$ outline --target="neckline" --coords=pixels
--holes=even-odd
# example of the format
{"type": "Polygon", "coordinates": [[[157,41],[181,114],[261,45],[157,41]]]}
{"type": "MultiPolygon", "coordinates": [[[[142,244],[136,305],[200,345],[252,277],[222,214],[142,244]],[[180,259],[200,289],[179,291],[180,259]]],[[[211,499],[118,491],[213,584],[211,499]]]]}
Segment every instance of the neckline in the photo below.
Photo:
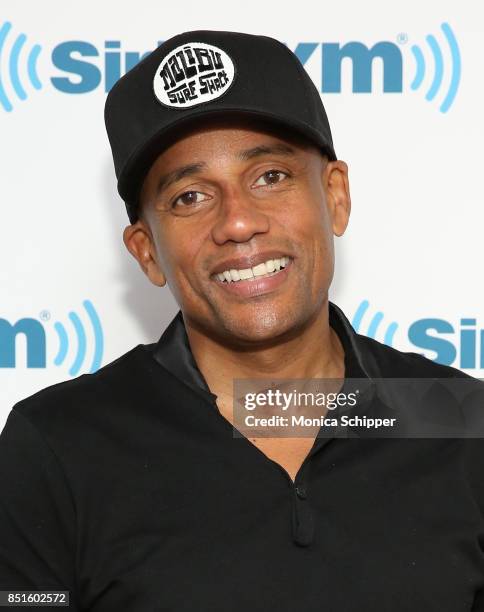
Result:
{"type": "MultiPolygon", "coordinates": [[[[212,393],[192,354],[181,310],[179,310],[162,334],[159,340],[154,345],[151,351],[153,358],[183,383],[212,403],[217,399],[217,395],[212,393]]],[[[358,342],[357,334],[341,309],[332,302],[328,300],[329,324],[338,336],[344,351],[344,382],[341,391],[348,387],[348,379],[371,379],[363,359],[363,354],[358,342]]]]}

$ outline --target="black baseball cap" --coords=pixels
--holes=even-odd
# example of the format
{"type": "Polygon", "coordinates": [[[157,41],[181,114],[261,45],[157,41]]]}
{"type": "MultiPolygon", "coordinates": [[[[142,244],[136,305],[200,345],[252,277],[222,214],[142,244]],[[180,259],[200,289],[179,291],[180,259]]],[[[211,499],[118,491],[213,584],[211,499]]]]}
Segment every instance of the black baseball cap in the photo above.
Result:
{"type": "Polygon", "coordinates": [[[125,203],[130,222],[135,223],[137,219],[138,198],[142,183],[151,166],[166,145],[181,128],[197,120],[219,115],[242,114],[284,126],[305,137],[321,149],[332,160],[336,160],[329,123],[319,92],[299,60],[284,44],[271,37],[234,32],[201,30],[182,33],[164,42],[117,81],[107,96],[104,114],[106,128],[112,151],[119,193],[125,203]]]}

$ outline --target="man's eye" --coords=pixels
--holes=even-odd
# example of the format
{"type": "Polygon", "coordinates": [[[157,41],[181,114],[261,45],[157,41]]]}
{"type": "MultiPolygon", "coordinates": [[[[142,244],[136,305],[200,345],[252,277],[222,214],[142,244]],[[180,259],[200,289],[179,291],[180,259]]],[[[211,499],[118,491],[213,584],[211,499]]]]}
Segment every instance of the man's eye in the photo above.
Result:
{"type": "Polygon", "coordinates": [[[187,206],[200,203],[201,202],[208,198],[208,196],[202,192],[192,191],[187,191],[176,198],[172,203],[172,207],[179,206],[187,206]]]}
{"type": "Polygon", "coordinates": [[[287,178],[288,174],[284,172],[277,170],[269,170],[260,176],[258,180],[253,185],[260,186],[264,186],[273,185],[278,183],[287,178]]]}

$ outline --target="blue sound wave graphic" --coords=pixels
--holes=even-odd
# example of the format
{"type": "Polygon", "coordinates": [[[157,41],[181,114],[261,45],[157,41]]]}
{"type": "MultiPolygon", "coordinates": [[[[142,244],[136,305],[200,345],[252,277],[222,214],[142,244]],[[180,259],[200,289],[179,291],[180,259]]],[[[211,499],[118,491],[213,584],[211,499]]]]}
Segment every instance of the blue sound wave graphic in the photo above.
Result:
{"type": "MultiPolygon", "coordinates": [[[[363,300],[360,304],[356,311],[352,321],[352,325],[357,333],[361,333],[360,328],[364,316],[369,306],[368,300],[363,300]]],[[[384,317],[383,312],[377,312],[372,318],[368,326],[368,329],[365,335],[371,338],[375,338],[380,324],[384,317]]],[[[398,329],[398,325],[395,321],[388,325],[384,334],[383,343],[391,347],[392,345],[395,333],[398,329]]]]}
{"type": "MultiPolygon", "coordinates": [[[[447,41],[450,51],[451,57],[451,76],[448,90],[440,106],[440,112],[445,113],[449,110],[456,96],[460,81],[461,73],[461,60],[459,48],[454,34],[449,24],[444,22],[441,26],[442,31],[447,41]]],[[[444,63],[442,51],[436,38],[431,34],[426,37],[426,41],[428,45],[433,58],[434,68],[433,78],[425,97],[427,101],[432,101],[440,90],[444,74],[444,63]]],[[[421,86],[424,79],[426,68],[425,57],[420,47],[416,45],[412,45],[411,50],[416,62],[416,72],[413,80],[410,86],[412,90],[416,90],[421,86]]]]}
{"type": "MultiPolygon", "coordinates": [[[[98,315],[93,305],[90,300],[84,300],[83,304],[91,324],[93,330],[94,342],[94,355],[90,366],[89,373],[93,373],[99,369],[101,365],[104,347],[104,341],[101,323],[98,315]]],[[[76,313],[72,311],[68,315],[77,339],[77,351],[73,362],[69,370],[70,376],[76,376],[80,371],[86,357],[87,343],[87,338],[86,333],[80,318],[76,313]]],[[[58,366],[62,365],[66,359],[69,345],[68,336],[66,329],[62,323],[57,322],[53,325],[59,337],[59,349],[53,363],[58,366]]]]}
{"type": "MultiPolygon", "coordinates": [[[[25,34],[19,34],[15,40],[10,51],[8,66],[10,81],[14,91],[20,100],[25,100],[27,97],[27,93],[20,79],[19,72],[20,54],[26,42],[27,38],[25,34]]],[[[37,90],[41,89],[42,85],[37,74],[37,60],[41,50],[41,46],[37,44],[31,48],[26,61],[27,73],[31,84],[37,90]]],[[[13,111],[13,106],[5,90],[2,79],[2,75],[0,73],[0,105],[8,112],[13,111]]],[[[0,29],[0,62],[4,49],[4,45],[8,34],[12,27],[11,22],[5,22],[0,29]]]]}

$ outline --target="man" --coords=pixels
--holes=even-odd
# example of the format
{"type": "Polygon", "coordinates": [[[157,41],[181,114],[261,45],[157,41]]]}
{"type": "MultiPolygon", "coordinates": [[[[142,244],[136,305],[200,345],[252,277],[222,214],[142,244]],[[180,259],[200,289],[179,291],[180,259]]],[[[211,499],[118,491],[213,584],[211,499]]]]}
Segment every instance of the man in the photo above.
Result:
{"type": "MultiPolygon", "coordinates": [[[[237,380],[345,380],[334,388],[348,391],[351,378],[362,381],[364,390],[355,410],[361,417],[393,410],[403,394],[383,402],[376,379],[471,379],[462,373],[413,353],[404,353],[355,333],[341,309],[327,299],[334,268],[333,237],[344,234],[351,209],[347,165],[336,158],[327,117],[316,89],[295,56],[274,39],[237,33],[200,31],[172,37],[118,81],[108,96],[105,115],[118,181],[131,223],[124,231],[124,243],[153,284],[169,285],[181,309],[156,344],[138,346],[97,372],[46,389],[18,403],[11,412],[0,443],[0,588],[12,590],[43,589],[70,591],[71,610],[276,611],[484,611],[484,452],[481,438],[365,436],[358,427],[309,436],[236,435],[237,380]]],[[[410,414],[419,397],[414,390],[404,398],[410,414]]]]}

